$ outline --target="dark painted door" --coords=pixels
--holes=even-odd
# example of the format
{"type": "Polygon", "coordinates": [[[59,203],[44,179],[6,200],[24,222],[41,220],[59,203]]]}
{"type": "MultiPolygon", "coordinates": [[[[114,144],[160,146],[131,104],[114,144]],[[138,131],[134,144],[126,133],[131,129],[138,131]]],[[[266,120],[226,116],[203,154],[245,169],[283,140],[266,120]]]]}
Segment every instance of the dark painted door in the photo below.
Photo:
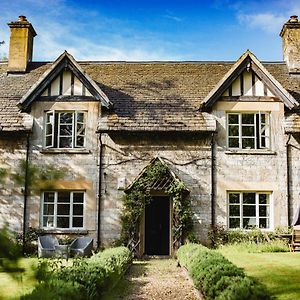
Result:
{"type": "Polygon", "coordinates": [[[170,201],[169,197],[161,196],[159,197],[154,197],[150,204],[146,205],[145,210],[145,255],[169,255],[170,231],[170,201]]]}

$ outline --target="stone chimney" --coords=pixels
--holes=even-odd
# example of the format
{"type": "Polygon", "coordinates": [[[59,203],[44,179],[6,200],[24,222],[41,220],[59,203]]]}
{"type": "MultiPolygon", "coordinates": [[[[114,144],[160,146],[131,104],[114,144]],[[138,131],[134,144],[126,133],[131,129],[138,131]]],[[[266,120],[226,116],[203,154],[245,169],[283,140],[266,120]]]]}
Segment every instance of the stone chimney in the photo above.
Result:
{"type": "Polygon", "coordinates": [[[282,37],[283,47],[283,58],[287,65],[288,69],[290,73],[300,73],[300,23],[297,16],[293,15],[283,26],[282,31],[281,29],[280,36],[282,37]]]}
{"type": "Polygon", "coordinates": [[[33,40],[36,35],[36,33],[32,25],[27,20],[25,16],[19,16],[18,21],[7,23],[11,30],[9,50],[8,73],[22,73],[26,72],[27,67],[28,63],[32,61],[33,45],[33,40]]]}

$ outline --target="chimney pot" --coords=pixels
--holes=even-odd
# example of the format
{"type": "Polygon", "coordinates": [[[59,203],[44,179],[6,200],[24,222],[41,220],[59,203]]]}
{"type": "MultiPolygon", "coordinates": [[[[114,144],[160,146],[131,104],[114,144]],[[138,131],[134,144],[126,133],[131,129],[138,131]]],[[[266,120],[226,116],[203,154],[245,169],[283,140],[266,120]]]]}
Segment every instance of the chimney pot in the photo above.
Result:
{"type": "Polygon", "coordinates": [[[26,16],[22,15],[20,17],[19,15],[19,20],[17,21],[23,22],[27,22],[26,16]]]}
{"type": "Polygon", "coordinates": [[[297,15],[293,15],[289,18],[291,19],[288,21],[293,23],[294,22],[298,22],[298,16],[297,15]]]}

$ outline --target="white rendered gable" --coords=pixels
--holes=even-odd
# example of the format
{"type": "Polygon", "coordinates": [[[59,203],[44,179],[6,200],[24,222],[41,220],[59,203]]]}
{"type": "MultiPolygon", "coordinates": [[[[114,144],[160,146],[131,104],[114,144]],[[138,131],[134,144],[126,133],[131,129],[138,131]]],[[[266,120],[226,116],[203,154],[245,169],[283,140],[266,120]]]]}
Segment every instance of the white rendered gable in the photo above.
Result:
{"type": "Polygon", "coordinates": [[[45,88],[41,96],[61,96],[59,95],[68,96],[74,95],[77,96],[92,96],[90,92],[88,90],[76,76],[69,70],[64,70],[45,88]]]}
{"type": "Polygon", "coordinates": [[[245,70],[235,79],[228,89],[224,92],[222,96],[263,96],[274,97],[274,95],[266,85],[253,70],[248,70],[250,71],[245,70]]]}

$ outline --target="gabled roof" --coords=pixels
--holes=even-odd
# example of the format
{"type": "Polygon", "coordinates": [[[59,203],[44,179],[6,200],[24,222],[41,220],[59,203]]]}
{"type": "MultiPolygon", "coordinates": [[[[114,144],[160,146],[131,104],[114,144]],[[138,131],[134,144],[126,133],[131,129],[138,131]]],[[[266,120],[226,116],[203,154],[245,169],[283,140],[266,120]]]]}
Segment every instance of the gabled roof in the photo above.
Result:
{"type": "MultiPolygon", "coordinates": [[[[128,187],[124,190],[125,192],[126,193],[130,191],[136,182],[138,182],[140,178],[142,178],[146,173],[149,168],[158,162],[160,163],[167,168],[167,173],[163,178],[159,178],[154,182],[150,188],[151,190],[160,191],[165,191],[174,181],[179,182],[177,181],[182,182],[181,181],[178,176],[174,173],[164,161],[162,158],[158,157],[154,157],[149,163],[147,166],[145,166],[139,174],[128,187]]],[[[189,189],[185,189],[185,193],[189,193],[189,189]]]]}
{"type": "MultiPolygon", "coordinates": [[[[200,112],[199,108],[206,97],[233,66],[235,63],[222,61],[208,62],[200,62],[77,62],[85,75],[89,76],[108,97],[113,104],[113,108],[107,114],[107,110],[102,110],[102,115],[99,120],[98,129],[110,131],[122,130],[133,131],[169,131],[198,133],[216,131],[216,122],[213,115],[205,112],[200,112]]],[[[54,62],[31,62],[28,67],[28,72],[21,75],[7,74],[7,62],[0,62],[0,127],[3,132],[23,131],[28,129],[23,125],[30,115],[20,111],[17,105],[20,100],[45,72],[51,68],[54,62]]],[[[300,103],[300,76],[290,75],[284,62],[264,62],[263,66],[283,87],[288,92],[300,103]]]]}
{"type": "Polygon", "coordinates": [[[246,69],[250,68],[257,74],[273,93],[276,96],[290,109],[292,109],[299,106],[299,102],[289,93],[283,87],[268,71],[260,62],[251,52],[252,51],[247,50],[237,61],[225,75],[204,99],[202,104],[201,109],[208,109],[212,107],[214,103],[218,100],[234,80],[246,69]]]}
{"type": "Polygon", "coordinates": [[[32,103],[45,89],[52,80],[56,78],[61,71],[66,68],[71,70],[81,81],[95,98],[95,99],[100,101],[103,106],[109,108],[112,104],[106,95],[99,87],[84,71],[72,56],[66,51],[60,55],[52,65],[31,87],[27,92],[21,99],[18,104],[18,105],[22,111],[26,111],[32,103]]]}

